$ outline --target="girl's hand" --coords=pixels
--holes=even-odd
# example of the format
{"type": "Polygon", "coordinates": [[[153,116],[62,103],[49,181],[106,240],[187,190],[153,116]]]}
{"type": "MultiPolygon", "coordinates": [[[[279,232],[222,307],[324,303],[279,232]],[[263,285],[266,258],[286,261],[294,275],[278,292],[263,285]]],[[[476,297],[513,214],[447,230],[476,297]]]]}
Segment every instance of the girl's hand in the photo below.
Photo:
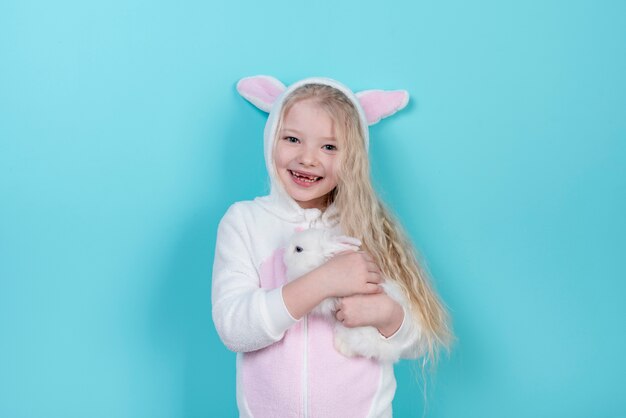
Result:
{"type": "Polygon", "coordinates": [[[379,294],[363,295],[357,295],[341,298],[335,315],[336,319],[348,328],[363,326],[372,326],[378,329],[379,332],[386,337],[393,335],[400,327],[404,317],[404,313],[401,305],[384,293],[379,294]]]}
{"type": "Polygon", "coordinates": [[[362,251],[348,251],[337,255],[318,268],[318,272],[324,279],[328,297],[343,297],[358,294],[372,294],[381,293],[382,289],[379,285],[382,281],[381,272],[370,255],[362,251]]]}

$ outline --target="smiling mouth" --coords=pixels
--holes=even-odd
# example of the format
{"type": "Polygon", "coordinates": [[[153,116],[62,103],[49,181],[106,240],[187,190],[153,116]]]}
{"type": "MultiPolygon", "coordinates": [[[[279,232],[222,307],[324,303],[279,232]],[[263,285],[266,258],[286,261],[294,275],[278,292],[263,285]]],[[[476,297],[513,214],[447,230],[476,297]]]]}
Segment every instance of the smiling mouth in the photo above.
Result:
{"type": "Polygon", "coordinates": [[[297,172],[290,170],[288,170],[291,175],[291,176],[300,181],[307,183],[313,183],[322,179],[324,177],[320,177],[307,175],[303,173],[297,172]]]}

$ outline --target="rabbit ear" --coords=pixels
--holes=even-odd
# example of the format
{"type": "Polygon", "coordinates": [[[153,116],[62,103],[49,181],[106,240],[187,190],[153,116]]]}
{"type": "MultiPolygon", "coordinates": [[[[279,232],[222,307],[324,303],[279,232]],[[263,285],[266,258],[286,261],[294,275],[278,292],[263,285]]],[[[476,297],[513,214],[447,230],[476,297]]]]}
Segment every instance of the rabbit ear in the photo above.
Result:
{"type": "Polygon", "coordinates": [[[335,236],[329,239],[328,244],[326,249],[325,247],[326,255],[329,256],[333,256],[344,251],[358,251],[361,244],[361,241],[355,238],[341,235],[343,236],[335,236]]]}
{"type": "Polygon", "coordinates": [[[237,84],[236,88],[240,95],[260,109],[266,112],[270,111],[274,102],[286,89],[285,85],[275,78],[270,76],[259,75],[241,79],[237,84]]]}
{"type": "Polygon", "coordinates": [[[358,99],[365,112],[368,124],[372,125],[404,108],[408,104],[409,96],[407,91],[403,90],[390,91],[378,90],[367,90],[356,93],[358,99]]]}

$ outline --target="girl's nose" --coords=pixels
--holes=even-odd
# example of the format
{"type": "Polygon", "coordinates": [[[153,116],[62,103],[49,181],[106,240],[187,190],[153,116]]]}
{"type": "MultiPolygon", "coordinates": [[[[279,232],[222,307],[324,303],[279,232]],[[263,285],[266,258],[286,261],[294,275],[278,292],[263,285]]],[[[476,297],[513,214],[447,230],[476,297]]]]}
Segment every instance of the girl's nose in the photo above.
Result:
{"type": "Polygon", "coordinates": [[[310,166],[314,166],[318,163],[314,150],[309,149],[305,147],[303,147],[303,148],[302,152],[299,157],[299,163],[303,165],[310,166]]]}

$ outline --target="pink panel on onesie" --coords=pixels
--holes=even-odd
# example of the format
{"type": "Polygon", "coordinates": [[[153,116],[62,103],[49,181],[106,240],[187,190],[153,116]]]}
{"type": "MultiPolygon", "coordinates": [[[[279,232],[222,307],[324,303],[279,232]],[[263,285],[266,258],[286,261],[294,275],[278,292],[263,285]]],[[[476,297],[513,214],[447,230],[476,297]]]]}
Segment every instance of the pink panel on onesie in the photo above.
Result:
{"type": "Polygon", "coordinates": [[[302,418],[303,395],[302,390],[302,338],[301,329],[303,323],[299,322],[292,327],[290,331],[286,332],[283,339],[265,348],[254,352],[246,353],[242,356],[242,373],[243,395],[254,418],[274,418],[278,417],[293,418],[302,418]]]}
{"type": "MultiPolygon", "coordinates": [[[[283,339],[265,348],[249,353],[245,353],[242,357],[242,376],[243,394],[254,418],[279,417],[292,418],[301,417],[303,401],[302,384],[302,356],[303,350],[302,323],[298,322],[285,333],[283,339]]],[[[284,249],[279,249],[268,259],[261,264],[260,273],[261,287],[265,289],[276,288],[286,283],[285,268],[283,260],[284,249]]]]}
{"type": "Polygon", "coordinates": [[[332,325],[328,320],[316,315],[309,315],[308,320],[309,354],[309,400],[311,417],[316,417],[340,418],[345,417],[364,418],[368,416],[374,397],[379,389],[381,373],[381,367],[378,362],[361,357],[347,358],[334,349],[332,325]]]}
{"type": "MultiPolygon", "coordinates": [[[[286,331],[283,339],[263,349],[243,354],[242,359],[242,377],[243,395],[253,416],[257,418],[275,417],[288,418],[303,417],[303,412],[305,387],[307,395],[308,416],[312,418],[326,418],[367,417],[372,401],[379,389],[381,369],[378,362],[362,358],[346,358],[334,349],[332,323],[318,316],[310,315],[306,318],[308,348],[304,346],[304,321],[300,321],[286,331]],[[308,367],[304,370],[305,349],[308,367]],[[305,374],[308,382],[305,386],[305,374]]],[[[260,271],[261,287],[265,289],[276,288],[286,283],[285,270],[283,259],[284,249],[280,249],[261,264],[260,271]]]]}

